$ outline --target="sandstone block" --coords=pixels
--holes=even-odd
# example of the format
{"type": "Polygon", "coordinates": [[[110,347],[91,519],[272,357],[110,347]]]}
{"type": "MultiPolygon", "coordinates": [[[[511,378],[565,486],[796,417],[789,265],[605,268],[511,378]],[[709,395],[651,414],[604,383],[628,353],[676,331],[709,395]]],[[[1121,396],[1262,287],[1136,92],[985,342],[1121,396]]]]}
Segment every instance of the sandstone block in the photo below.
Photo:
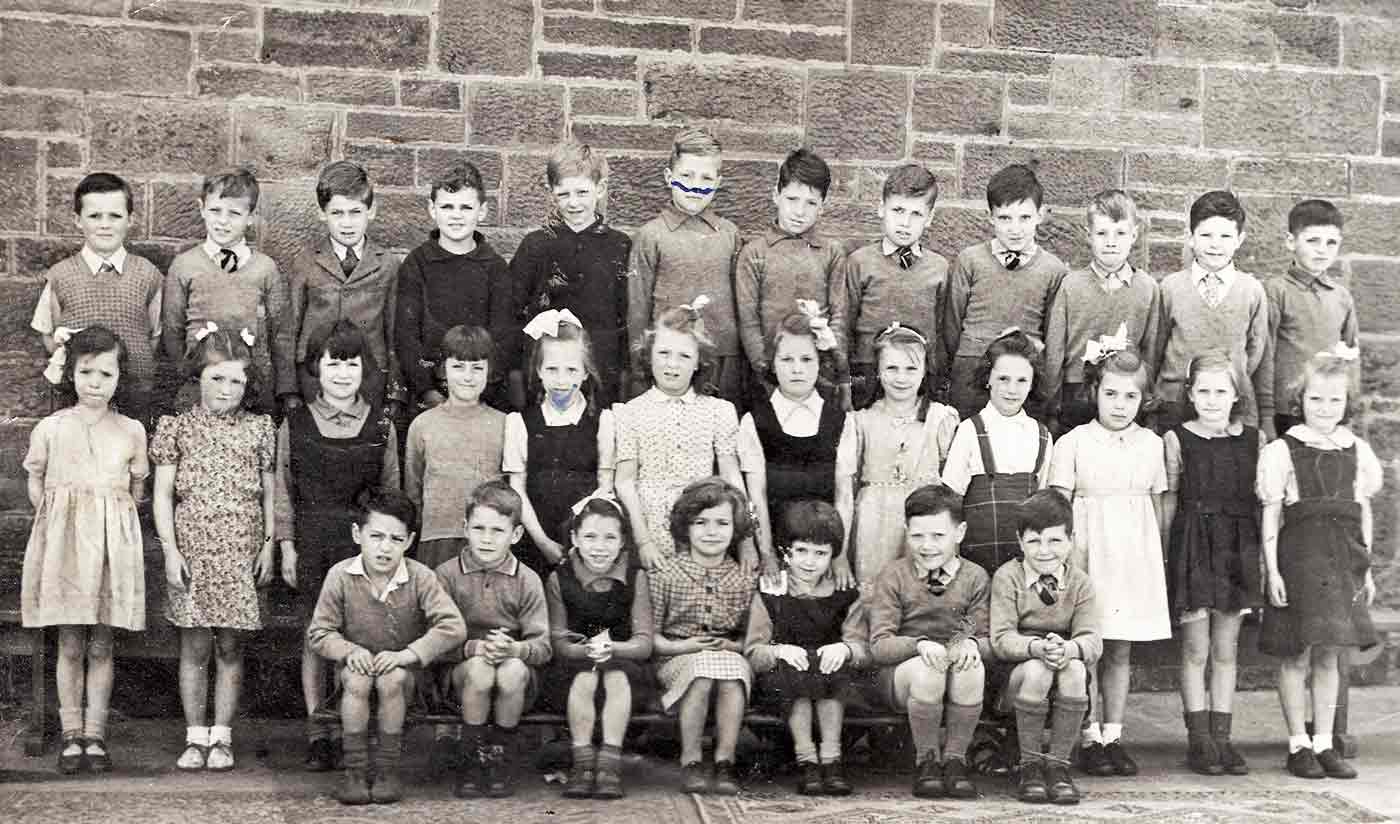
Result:
{"type": "Polygon", "coordinates": [[[1267,27],[1224,9],[1166,6],[1157,8],[1155,16],[1154,53],[1156,57],[1195,61],[1259,63],[1273,62],[1277,55],[1276,38],[1267,27]]]}
{"type": "Polygon", "coordinates": [[[424,68],[427,63],[429,40],[429,18],[421,15],[366,13],[332,10],[294,10],[269,7],[263,12],[263,38],[261,56],[263,60],[289,66],[329,65],[368,69],[403,70],[424,68]]]}
{"type": "Polygon", "coordinates": [[[390,186],[411,187],[415,185],[416,151],[411,147],[348,143],[343,148],[345,159],[359,163],[365,168],[375,186],[390,186]]]}
{"type": "Polygon", "coordinates": [[[254,8],[248,4],[227,2],[191,2],[187,0],[162,0],[162,2],[147,2],[134,5],[129,15],[134,20],[180,26],[201,26],[236,29],[250,29],[256,26],[256,13],[254,8]]]}
{"type": "Polygon", "coordinates": [[[1382,333],[1393,334],[1400,331],[1400,265],[1393,261],[1369,260],[1353,260],[1349,263],[1351,274],[1351,287],[1356,301],[1358,314],[1362,329],[1371,334],[1382,333]]]}
{"type": "Polygon", "coordinates": [[[1032,75],[1049,75],[1054,60],[1051,55],[1019,52],[1001,52],[976,49],[943,49],[938,54],[937,67],[943,70],[977,72],[989,72],[1032,75]]]}
{"type": "MultiPolygon", "coordinates": [[[[51,412],[50,384],[41,376],[46,359],[37,351],[26,352],[4,351],[0,353],[0,374],[6,375],[6,380],[0,383],[0,407],[8,415],[24,417],[43,417],[51,412]]],[[[39,293],[35,288],[22,307],[30,313],[39,293]]],[[[25,535],[20,537],[19,546],[23,546],[25,535]]],[[[3,288],[0,293],[12,292],[10,288],[3,288]]]]}
{"type": "Polygon", "coordinates": [[[1158,151],[1132,151],[1127,154],[1126,182],[1130,185],[1164,189],[1181,189],[1193,192],[1225,187],[1228,182],[1228,159],[1221,157],[1158,151]]]}
{"type": "MultiPolygon", "coordinates": [[[[660,211],[671,199],[661,175],[661,169],[666,164],[664,159],[629,156],[620,156],[615,158],[609,158],[610,170],[608,205],[608,221],[617,226],[637,227],[657,216],[660,211]]],[[[507,207],[514,215],[516,190],[513,185],[507,207]]],[[[729,175],[728,163],[724,175],[729,175]]]]}
{"type": "Polygon", "coordinates": [[[1047,203],[1075,205],[1086,202],[1094,194],[1106,188],[1122,186],[1123,152],[1103,149],[1072,149],[1056,147],[1037,147],[984,143],[969,143],[964,146],[962,166],[962,191],[965,199],[984,202],[986,184],[995,172],[1011,163],[1026,163],[1035,167],[1037,175],[1045,189],[1047,203]]]}
{"type": "Polygon", "coordinates": [[[1337,18],[1315,14],[1263,14],[1251,16],[1251,20],[1268,28],[1275,36],[1281,62],[1314,66],[1335,66],[1339,63],[1341,43],[1341,30],[1337,18]]]}
{"type": "MultiPolygon", "coordinates": [[[[488,194],[502,186],[502,158],[497,152],[452,149],[432,148],[425,147],[417,150],[417,186],[426,193],[433,180],[445,173],[450,165],[464,160],[476,166],[481,175],[488,194]]],[[[541,182],[543,181],[544,158],[537,158],[541,182]]],[[[492,216],[496,223],[501,222],[492,216]]]]}
{"type": "Polygon", "coordinates": [[[832,71],[813,70],[810,75],[807,100],[806,124],[808,140],[815,151],[846,159],[897,159],[904,155],[906,141],[906,113],[908,108],[909,80],[900,73],[868,70],[832,71]]]}
{"type": "MultiPolygon", "coordinates": [[[[57,237],[45,237],[31,238],[19,237],[14,239],[14,251],[11,267],[12,273],[23,278],[38,281],[42,279],[47,269],[57,262],[78,252],[82,244],[81,239],[57,237]]],[[[67,222],[72,225],[71,219],[67,222]]]]}
{"type": "Polygon", "coordinates": [[[1002,46],[1054,52],[1129,57],[1149,55],[1152,45],[1152,19],[1157,5],[1155,0],[1002,0],[996,4],[992,35],[995,43],[1002,46]]]}
{"type": "Polygon", "coordinates": [[[622,15],[679,17],[718,20],[730,20],[736,16],[736,0],[601,0],[601,10],[606,13],[622,15]]]}
{"type": "MultiPolygon", "coordinates": [[[[957,159],[957,144],[949,141],[923,136],[915,136],[911,152],[913,162],[933,166],[947,166],[955,164],[957,159]]],[[[945,181],[940,179],[939,184],[941,190],[945,181]]]]}
{"type": "Polygon", "coordinates": [[[186,241],[180,242],[172,242],[148,240],[141,240],[128,243],[129,252],[145,258],[149,261],[159,270],[163,272],[167,271],[175,256],[193,244],[186,241]]]}
{"type": "Polygon", "coordinates": [[[715,199],[715,208],[723,215],[737,224],[746,237],[761,231],[773,221],[772,191],[777,179],[778,164],[770,161],[738,160],[725,162],[723,170],[724,183],[715,199]]]}
{"type": "Polygon", "coordinates": [[[1125,103],[1129,108],[1162,112],[1183,112],[1199,108],[1201,73],[1199,68],[1160,64],[1137,64],[1129,67],[1125,86],[1125,103]]]}
{"type": "Polygon", "coordinates": [[[217,29],[212,31],[196,32],[199,59],[203,61],[252,62],[258,60],[259,50],[255,32],[236,30],[217,29]]]}
{"type": "Polygon", "coordinates": [[[0,90],[0,110],[5,112],[5,128],[18,131],[40,131],[49,133],[80,134],[84,131],[82,107],[79,100],[64,97],[40,94],[29,94],[0,90]]]}
{"type": "Polygon", "coordinates": [[[1319,11],[1323,11],[1383,18],[1400,18],[1400,8],[1387,0],[1317,0],[1314,4],[1319,11]]]}
{"type": "Polygon", "coordinates": [[[1231,179],[1231,187],[1238,190],[1266,191],[1318,195],[1346,195],[1348,190],[1348,166],[1346,161],[1338,158],[1318,159],[1274,158],[1239,158],[1235,161],[1231,179]]]}
{"type": "Polygon", "coordinates": [[[1352,193],[1360,195],[1375,195],[1400,198],[1400,164],[1352,160],[1351,165],[1351,179],[1352,193]]]}
{"type": "MultiPolygon", "coordinates": [[[[265,231],[260,243],[260,249],[279,261],[289,261],[304,246],[326,232],[317,206],[314,188],[305,181],[274,182],[261,186],[259,210],[265,231]]],[[[370,232],[378,239],[378,222],[371,225],[370,232]]],[[[376,191],[376,203],[382,195],[381,191],[376,191]]]]}
{"type": "Polygon", "coordinates": [[[1376,124],[1380,105],[1379,81],[1373,77],[1292,71],[1209,68],[1205,70],[1205,98],[1203,110],[1204,145],[1208,147],[1270,152],[1375,154],[1377,145],[1376,124]]]}
{"type": "Polygon", "coordinates": [[[569,94],[569,111],[572,116],[633,117],[639,113],[638,94],[634,88],[600,87],[580,87],[571,88],[569,94]]]}
{"type": "Polygon", "coordinates": [[[668,150],[678,127],[670,124],[644,123],[592,122],[577,120],[572,123],[571,134],[572,138],[586,144],[613,149],[668,150]]]}
{"type": "Polygon", "coordinates": [[[460,82],[404,78],[400,85],[400,103],[406,107],[458,111],[462,110],[463,91],[460,82]]]}
{"type": "Polygon", "coordinates": [[[566,10],[591,12],[595,10],[595,5],[593,0],[541,0],[541,8],[548,10],[566,10]]]}
{"type": "MultiPolygon", "coordinates": [[[[37,421],[23,418],[8,418],[0,427],[0,465],[8,470],[12,468],[23,472],[20,468],[28,450],[30,436],[37,421]]],[[[0,338],[8,342],[12,333],[28,331],[26,322],[22,328],[10,329],[10,323],[6,323],[0,338]]],[[[32,295],[37,299],[38,293],[36,289],[32,295]]],[[[31,331],[28,337],[35,337],[31,331]]]]}
{"type": "Polygon", "coordinates": [[[39,169],[39,142],[32,138],[20,138],[0,137],[0,167],[6,171],[0,178],[0,231],[34,232],[38,230],[38,218],[37,214],[39,169]]]}
{"type": "Polygon", "coordinates": [[[1362,331],[1360,342],[1362,365],[1362,394],[1386,398],[1386,407],[1394,407],[1394,401],[1389,400],[1400,396],[1400,344],[1392,334],[1373,334],[1362,331]]]}
{"type": "MultiPolygon", "coordinates": [[[[376,240],[391,248],[408,251],[424,242],[433,226],[427,214],[425,199],[418,193],[384,189],[376,191],[377,212],[373,230],[376,240]]],[[[484,226],[493,220],[494,209],[489,209],[484,226]]]]}
{"type": "Polygon", "coordinates": [[[985,6],[943,2],[939,8],[940,38],[943,44],[953,43],[966,46],[979,47],[987,45],[990,41],[992,22],[990,8],[985,6]]]}
{"type": "Polygon", "coordinates": [[[1400,19],[1394,20],[1356,19],[1348,22],[1345,30],[1346,48],[1345,62],[1347,67],[1354,69],[1393,72],[1400,70],[1400,19]]]}
{"type": "Polygon", "coordinates": [[[657,22],[626,22],[621,20],[568,16],[551,16],[543,18],[543,39],[552,43],[566,43],[597,47],[629,48],[665,51],[690,51],[690,30],[688,25],[657,22]]]}
{"type": "Polygon", "coordinates": [[[912,127],[918,131],[975,134],[994,136],[1001,132],[1004,97],[1004,81],[998,76],[937,74],[915,76],[912,109],[912,127]]]}
{"type": "Polygon", "coordinates": [[[91,162],[94,167],[119,168],[125,173],[201,174],[227,163],[231,128],[227,107],[220,104],[147,99],[139,106],[132,106],[126,101],[92,99],[87,103],[90,122],[95,125],[90,137],[91,162]]]}
{"type": "Polygon", "coordinates": [[[321,102],[336,102],[358,105],[393,107],[396,102],[396,89],[393,77],[386,75],[350,73],[339,71],[325,72],[305,72],[308,101],[321,102]]]}
{"type": "Polygon", "coordinates": [[[1050,94],[1052,104],[1058,108],[1079,109],[1115,109],[1121,107],[1123,101],[1126,69],[1125,64],[1120,61],[1093,57],[1060,56],[1055,58],[1051,71],[1050,94]]]}
{"type": "Polygon", "coordinates": [[[531,144],[551,145],[562,138],[564,127],[564,86],[555,84],[472,83],[468,91],[468,120],[472,143],[492,145],[531,144]]]}
{"type": "Polygon", "coordinates": [[[235,99],[244,97],[279,98],[295,101],[301,100],[301,88],[299,79],[293,74],[258,67],[219,64],[201,66],[196,70],[195,77],[196,94],[201,97],[215,97],[227,99],[235,99]]]}
{"type": "Polygon", "coordinates": [[[1085,114],[1074,112],[1035,112],[1012,110],[1008,117],[1008,132],[1013,139],[1028,139],[1070,143],[1177,146],[1199,146],[1201,139],[1200,121],[1191,116],[1179,117],[1129,112],[1100,112],[1085,114]]]}
{"type": "Polygon", "coordinates": [[[190,240],[202,240],[207,232],[199,210],[200,184],[194,180],[186,183],[156,182],[151,185],[151,217],[152,235],[156,237],[190,240]]]}
{"type": "Polygon", "coordinates": [[[438,64],[444,71],[457,74],[523,75],[529,72],[534,20],[534,9],[531,0],[454,0],[438,4],[439,19],[437,36],[438,64]]]}
{"type": "Polygon", "coordinates": [[[647,117],[655,119],[726,119],[759,123],[797,124],[801,122],[803,78],[800,72],[771,67],[658,63],[649,65],[644,71],[643,88],[645,94],[647,117]]]}
{"type": "Polygon", "coordinates": [[[937,8],[934,4],[920,0],[854,0],[852,6],[851,31],[851,59],[853,63],[879,65],[921,66],[929,62],[936,36],[937,8]]]}
{"type": "Polygon", "coordinates": [[[1350,201],[1336,204],[1344,211],[1346,219],[1344,251],[1363,255],[1400,257],[1400,237],[1394,228],[1400,224],[1400,204],[1386,202],[1364,201],[1350,201]]]}
{"type": "Polygon", "coordinates": [[[1050,102],[1050,83],[1043,79],[1011,76],[1007,81],[1007,101],[1014,105],[1025,106],[1048,106],[1050,102]]]}
{"type": "Polygon", "coordinates": [[[290,178],[315,175],[322,164],[331,159],[336,113],[322,109],[261,106],[238,110],[236,153],[237,161],[253,169],[260,178],[290,178]]]}
{"type": "Polygon", "coordinates": [[[985,208],[958,206],[937,206],[935,210],[933,219],[923,241],[926,247],[946,257],[951,263],[962,249],[987,239],[991,235],[989,219],[985,208]]]}
{"type": "Polygon", "coordinates": [[[1292,206],[1295,199],[1291,196],[1240,194],[1240,200],[1246,211],[1247,216],[1245,240],[1235,258],[1236,266],[1243,271],[1268,276],[1285,271],[1291,260],[1291,253],[1285,245],[1288,211],[1292,206]]]}
{"type": "Polygon", "coordinates": [[[0,31],[0,85],[166,95],[185,94],[188,86],[187,77],[191,61],[190,36],[188,32],[130,26],[95,26],[26,19],[7,19],[0,31]],[[73,55],[85,55],[83,60],[74,60],[73,55]]]}
{"type": "Polygon", "coordinates": [[[847,8],[845,0],[811,0],[807,2],[795,3],[790,0],[744,0],[742,12],[743,19],[759,22],[776,23],[794,23],[818,26],[840,26],[845,24],[847,8]]]}
{"type": "Polygon", "coordinates": [[[1381,144],[1381,155],[1388,157],[1400,156],[1400,122],[1394,121],[1385,121],[1382,125],[1381,144]]]}
{"type": "MultiPolygon", "coordinates": [[[[536,227],[544,224],[554,209],[553,199],[544,173],[545,157],[513,153],[506,156],[502,186],[504,193],[503,215],[512,226],[536,227]]],[[[625,199],[627,188],[632,182],[619,178],[614,159],[609,158],[610,169],[608,198],[606,213],[609,223],[619,223],[618,206],[619,199],[625,199]]],[[[664,184],[653,186],[665,196],[664,184]]],[[[653,178],[659,178],[658,172],[653,178]]]]}
{"type": "Polygon", "coordinates": [[[65,141],[48,141],[47,146],[47,152],[45,163],[48,168],[80,168],[84,166],[84,157],[81,145],[77,143],[65,141]]]}
{"type": "Polygon", "coordinates": [[[1134,200],[1139,212],[1159,212],[1177,215],[1185,215],[1194,196],[1194,190],[1179,192],[1129,187],[1126,191],[1134,200]]]}
{"type": "Polygon", "coordinates": [[[846,51],[845,36],[836,34],[825,34],[802,30],[775,30],[708,26],[701,29],[698,49],[703,53],[720,53],[742,55],[757,55],[793,61],[811,61],[844,62],[846,51]]]}
{"type": "Polygon", "coordinates": [[[100,16],[119,17],[123,12],[124,0],[5,0],[3,5],[6,10],[80,14],[88,16],[100,16]]]}
{"type": "Polygon", "coordinates": [[[1189,265],[1191,258],[1183,240],[1161,240],[1153,238],[1149,240],[1149,254],[1147,271],[1159,280],[1166,275],[1180,270],[1189,265]]]}
{"type": "Polygon", "coordinates": [[[611,80],[635,80],[637,76],[637,57],[633,55],[605,55],[564,52],[541,52],[536,55],[542,74],[548,77],[584,77],[611,80]]]}
{"type": "Polygon", "coordinates": [[[352,139],[369,139],[382,140],[393,143],[418,142],[422,141],[431,142],[458,143],[465,142],[466,120],[462,115],[390,113],[361,111],[349,111],[347,115],[346,137],[352,139]]]}

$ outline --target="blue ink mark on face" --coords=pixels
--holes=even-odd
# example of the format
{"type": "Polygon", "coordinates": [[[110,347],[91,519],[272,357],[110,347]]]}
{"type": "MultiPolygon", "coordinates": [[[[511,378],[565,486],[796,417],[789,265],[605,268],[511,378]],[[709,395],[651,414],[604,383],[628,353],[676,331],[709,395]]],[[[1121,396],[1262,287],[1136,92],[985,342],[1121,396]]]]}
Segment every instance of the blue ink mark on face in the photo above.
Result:
{"type": "Polygon", "coordinates": [[[669,185],[685,193],[703,195],[710,195],[716,191],[716,187],[688,187],[679,181],[673,179],[669,185]]]}

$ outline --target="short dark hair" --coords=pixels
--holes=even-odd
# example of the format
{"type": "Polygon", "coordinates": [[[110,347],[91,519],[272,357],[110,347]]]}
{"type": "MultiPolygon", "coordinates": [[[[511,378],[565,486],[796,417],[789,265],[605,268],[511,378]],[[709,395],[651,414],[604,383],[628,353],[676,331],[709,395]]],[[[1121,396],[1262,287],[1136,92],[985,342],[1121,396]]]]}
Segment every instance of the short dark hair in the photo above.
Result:
{"type": "Polygon", "coordinates": [[[77,362],[80,357],[116,351],[118,362],[118,380],[113,399],[120,398],[127,382],[129,357],[127,346],[118,335],[105,326],[97,325],[90,325],[73,334],[64,345],[67,351],[62,373],[61,386],[72,388],[74,384],[74,372],[77,362]]]}
{"type": "Polygon", "coordinates": [[[988,207],[991,211],[1029,198],[1038,209],[1043,205],[1044,191],[1032,166],[1025,164],[1011,164],[992,175],[988,183],[986,192],[988,207]]]}
{"type": "Polygon", "coordinates": [[[319,379],[320,360],[327,354],[338,360],[347,360],[357,357],[361,358],[364,376],[372,374],[378,367],[363,331],[357,324],[348,319],[341,319],[331,326],[312,337],[306,353],[305,368],[311,376],[319,379]]]}
{"type": "Polygon", "coordinates": [[[331,162],[322,168],[317,180],[316,193],[318,207],[324,210],[332,198],[337,195],[363,203],[367,208],[374,205],[374,189],[367,172],[364,167],[354,161],[340,160],[331,162]]]}
{"type": "Polygon", "coordinates": [[[572,543],[572,533],[579,528],[587,517],[594,516],[612,518],[619,522],[623,544],[621,552],[628,552],[634,549],[635,544],[629,518],[621,502],[610,498],[593,497],[586,500],[576,513],[571,513],[565,527],[572,543]]]}
{"type": "Polygon", "coordinates": [[[1044,344],[1018,328],[1014,327],[1005,331],[989,344],[968,386],[978,389],[986,388],[989,383],[992,372],[998,359],[1004,356],[1011,356],[1023,358],[1032,366],[1033,373],[1031,390],[1026,399],[1026,404],[1040,399],[1041,376],[1044,370],[1044,344]]]}
{"type": "Polygon", "coordinates": [[[1320,199],[1308,199],[1295,204],[1291,209],[1288,216],[1288,228],[1290,234],[1297,234],[1307,228],[1318,226],[1332,226],[1341,231],[1344,225],[1343,215],[1339,208],[1329,201],[1320,199]]]}
{"type": "Polygon", "coordinates": [[[488,331],[483,327],[467,325],[457,325],[446,331],[438,347],[437,360],[440,366],[449,358],[465,362],[485,360],[490,362],[496,357],[496,346],[488,331]]]}
{"type": "Polygon", "coordinates": [[[418,514],[417,506],[411,498],[397,489],[375,486],[366,486],[356,497],[356,522],[362,528],[366,526],[372,513],[377,513],[397,519],[407,527],[410,532],[414,532],[418,514]]]}
{"type": "Polygon", "coordinates": [[[832,547],[832,558],[842,555],[845,536],[845,528],[842,518],[833,505],[825,501],[810,499],[800,499],[787,503],[781,507],[774,530],[778,546],[790,547],[795,541],[832,547]]]}
{"type": "Polygon", "coordinates": [[[1224,217],[1235,223],[1239,232],[1245,229],[1246,215],[1244,208],[1236,196],[1231,192],[1224,190],[1214,190],[1201,195],[1192,203],[1189,213],[1189,230],[1193,233],[1199,224],[1213,217],[1224,217]]]}
{"type": "Polygon", "coordinates": [[[935,516],[946,511],[955,523],[964,522],[963,497],[946,485],[940,483],[925,485],[916,489],[907,496],[904,503],[904,515],[906,522],[914,517],[935,516]]]}
{"type": "Polygon", "coordinates": [[[239,168],[205,177],[202,184],[201,202],[206,202],[210,197],[217,196],[227,198],[245,198],[249,200],[250,210],[257,208],[260,194],[259,184],[253,173],[247,169],[239,168]]]}
{"type": "Polygon", "coordinates": [[[523,505],[521,497],[517,491],[510,486],[508,482],[502,479],[492,479],[479,484],[472,492],[466,504],[464,517],[469,520],[476,508],[483,507],[493,510],[509,519],[516,525],[521,523],[523,505]]]}
{"type": "Polygon", "coordinates": [[[907,164],[896,168],[887,176],[882,189],[882,202],[893,196],[918,197],[924,199],[931,209],[936,202],[939,192],[935,176],[925,168],[916,164],[907,164]]]}
{"type": "Polygon", "coordinates": [[[262,376],[253,355],[252,349],[237,332],[220,328],[209,333],[201,340],[197,340],[185,360],[185,373],[190,380],[198,381],[204,370],[211,365],[224,362],[234,361],[243,363],[246,379],[241,406],[245,409],[254,409],[260,403],[262,376]]]}
{"type": "Polygon", "coordinates": [[[134,195],[131,186],[122,178],[114,174],[106,172],[94,172],[83,177],[77,185],[74,192],[73,205],[75,214],[81,214],[84,195],[114,192],[124,193],[128,215],[134,211],[134,195]]]}
{"type": "Polygon", "coordinates": [[[1042,532],[1057,526],[1064,526],[1067,535],[1073,535],[1073,508],[1064,495],[1053,489],[1043,489],[1034,493],[1016,506],[1016,526],[1018,538],[1028,532],[1042,532]]]}
{"type": "Polygon", "coordinates": [[[780,192],[791,182],[807,185],[818,191],[824,200],[828,193],[831,182],[831,172],[827,163],[815,153],[805,148],[800,148],[789,153],[779,168],[777,188],[780,192]]]}
{"type": "Polygon", "coordinates": [[[469,189],[475,191],[480,203],[485,203],[485,189],[480,171],[473,163],[463,160],[451,164],[431,181],[429,195],[430,201],[435,201],[437,194],[441,191],[456,193],[469,189]]]}
{"type": "Polygon", "coordinates": [[[737,549],[740,542],[750,534],[752,527],[747,500],[743,492],[719,477],[715,476],[695,481],[686,486],[672,508],[669,517],[669,530],[676,548],[689,547],[689,525],[702,511],[727,503],[733,508],[733,538],[727,552],[737,560],[737,549]]]}

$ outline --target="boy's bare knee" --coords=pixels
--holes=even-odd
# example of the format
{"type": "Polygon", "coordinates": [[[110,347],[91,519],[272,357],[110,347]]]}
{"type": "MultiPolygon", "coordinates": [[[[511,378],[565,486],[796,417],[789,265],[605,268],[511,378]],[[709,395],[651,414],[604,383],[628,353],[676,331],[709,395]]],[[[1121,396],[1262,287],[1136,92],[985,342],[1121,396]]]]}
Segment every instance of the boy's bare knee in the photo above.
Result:
{"type": "Polygon", "coordinates": [[[403,692],[413,676],[404,668],[398,668],[373,678],[376,691],[382,696],[397,695],[403,692]]]}
{"type": "Polygon", "coordinates": [[[1064,695],[1077,697],[1087,694],[1087,670],[1082,661],[1078,660],[1071,660],[1064,669],[1057,673],[1056,678],[1059,692],[1064,695]]]}
{"type": "Polygon", "coordinates": [[[513,693],[523,690],[528,682],[530,675],[530,671],[527,665],[519,659],[512,658],[504,661],[495,668],[495,682],[498,689],[504,692],[513,693]]]}
{"type": "Polygon", "coordinates": [[[965,670],[950,669],[948,675],[948,687],[949,697],[956,703],[965,705],[980,702],[985,690],[985,670],[980,661],[975,667],[965,670]]]}
{"type": "Polygon", "coordinates": [[[342,685],[345,693],[358,699],[367,701],[374,684],[374,677],[345,670],[342,677],[342,685]]]}
{"type": "Polygon", "coordinates": [[[1047,697],[1054,682],[1055,673],[1041,661],[1032,659],[1017,666],[1013,679],[1019,682],[1017,697],[1023,700],[1039,703],[1047,697]]]}
{"type": "Polygon", "coordinates": [[[930,666],[921,660],[916,659],[918,663],[910,667],[909,695],[911,699],[927,703],[942,701],[948,681],[946,669],[930,666]]]}
{"type": "Polygon", "coordinates": [[[463,685],[468,688],[476,690],[488,690],[496,684],[497,669],[480,656],[469,659],[459,666],[463,675],[463,685]]]}
{"type": "Polygon", "coordinates": [[[603,684],[607,690],[612,691],[630,687],[630,683],[625,672],[618,670],[611,670],[603,674],[603,684]]]}

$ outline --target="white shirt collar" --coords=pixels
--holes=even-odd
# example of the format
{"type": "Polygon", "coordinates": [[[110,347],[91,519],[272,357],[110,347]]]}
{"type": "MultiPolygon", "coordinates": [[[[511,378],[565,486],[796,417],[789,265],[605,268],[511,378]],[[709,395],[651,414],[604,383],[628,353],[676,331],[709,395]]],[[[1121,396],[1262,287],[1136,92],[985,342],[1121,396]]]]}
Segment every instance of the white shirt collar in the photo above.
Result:
{"type": "MultiPolygon", "coordinates": [[[[395,573],[382,593],[376,594],[376,599],[381,602],[386,602],[390,594],[409,581],[409,576],[405,560],[401,559],[400,563],[395,573]]],[[[363,564],[363,556],[355,556],[347,566],[345,571],[349,574],[369,578],[363,564]]]]}
{"type": "MultiPolygon", "coordinates": [[[[890,256],[895,254],[900,247],[895,244],[886,237],[882,237],[881,243],[882,253],[885,256],[890,256]]],[[[916,258],[921,258],[924,253],[921,242],[917,241],[909,246],[916,258]]]]}
{"type": "Polygon", "coordinates": [[[673,396],[666,393],[653,385],[643,396],[648,397],[651,402],[658,403],[677,402],[687,404],[693,404],[697,399],[697,394],[693,388],[688,388],[686,392],[680,396],[673,396]]]}
{"type": "Polygon", "coordinates": [[[84,261],[95,274],[103,263],[111,263],[118,273],[122,273],[127,257],[127,253],[124,247],[120,247],[110,258],[103,258],[88,246],[84,245],[80,253],[84,261]]]}
{"type": "MultiPolygon", "coordinates": [[[[233,247],[227,247],[235,254],[238,268],[243,268],[251,258],[252,252],[246,240],[242,240],[233,247]]],[[[208,257],[217,264],[219,263],[219,252],[225,247],[221,247],[210,238],[206,238],[201,247],[208,257]]]]}
{"type": "Polygon", "coordinates": [[[569,407],[561,411],[556,409],[547,399],[540,404],[543,420],[549,426],[571,426],[577,424],[582,417],[587,408],[587,403],[581,395],[576,394],[574,401],[569,407]]]}
{"type": "MultiPolygon", "coordinates": [[[[346,258],[347,250],[352,247],[347,247],[332,239],[331,242],[333,251],[337,258],[342,261],[346,258]]],[[[363,259],[363,254],[366,241],[362,238],[360,242],[353,248],[356,254],[357,259],[363,259]]]]}
{"type": "Polygon", "coordinates": [[[1025,412],[1024,407],[1014,416],[1004,416],[989,402],[981,412],[983,422],[987,427],[992,428],[1006,427],[1020,429],[1031,429],[1039,433],[1038,423],[1025,412]]]}
{"type": "Polygon", "coordinates": [[[780,390],[775,390],[769,398],[775,416],[781,428],[785,433],[794,437],[810,437],[816,434],[819,427],[824,401],[818,392],[814,391],[803,401],[795,401],[784,396],[780,390]]]}
{"type": "Polygon", "coordinates": [[[1326,436],[1303,424],[1296,424],[1288,430],[1286,434],[1296,439],[1305,445],[1326,449],[1336,448],[1343,449],[1350,448],[1356,441],[1355,435],[1345,426],[1339,424],[1330,436],[1326,436]]]}
{"type": "Polygon", "coordinates": [[[1109,272],[1102,268],[1095,259],[1090,261],[1090,269],[1100,280],[1108,282],[1116,281],[1124,285],[1128,284],[1134,272],[1130,264],[1125,261],[1119,269],[1113,272],[1109,272]]]}
{"type": "MultiPolygon", "coordinates": [[[[1004,264],[1007,253],[1011,251],[998,239],[994,237],[990,242],[991,251],[998,260],[1004,264]]],[[[1023,266],[1038,253],[1038,245],[1032,242],[1030,246],[1024,249],[1018,251],[1019,259],[1018,257],[1019,265],[1023,266]]]]}
{"type": "MultiPolygon", "coordinates": [[[[1035,587],[1039,580],[1040,573],[1035,572],[1028,561],[1022,558],[1022,566],[1025,580],[1026,588],[1030,589],[1035,587]]],[[[1063,590],[1065,582],[1065,577],[1067,570],[1065,564],[1061,563],[1055,570],[1050,573],[1056,580],[1057,588],[1063,590]]]]}
{"type": "MultiPolygon", "coordinates": [[[[1222,285],[1222,291],[1228,291],[1238,273],[1232,262],[1214,274],[1220,277],[1222,285]]],[[[1192,282],[1198,285],[1208,275],[1212,273],[1193,260],[1191,266],[1192,282]]]]}

